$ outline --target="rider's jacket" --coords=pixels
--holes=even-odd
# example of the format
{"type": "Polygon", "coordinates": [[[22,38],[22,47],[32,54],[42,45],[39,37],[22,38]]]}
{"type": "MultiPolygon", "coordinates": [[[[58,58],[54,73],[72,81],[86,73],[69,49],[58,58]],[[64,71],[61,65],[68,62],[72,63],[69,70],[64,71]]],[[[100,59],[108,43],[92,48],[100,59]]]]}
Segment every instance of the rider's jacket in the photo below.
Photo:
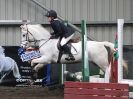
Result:
{"type": "Polygon", "coordinates": [[[51,39],[52,38],[65,37],[66,38],[73,34],[75,32],[74,29],[73,29],[69,26],[67,26],[62,22],[56,18],[57,19],[53,19],[50,23],[52,28],[54,32],[50,34],[52,35],[51,39]]]}

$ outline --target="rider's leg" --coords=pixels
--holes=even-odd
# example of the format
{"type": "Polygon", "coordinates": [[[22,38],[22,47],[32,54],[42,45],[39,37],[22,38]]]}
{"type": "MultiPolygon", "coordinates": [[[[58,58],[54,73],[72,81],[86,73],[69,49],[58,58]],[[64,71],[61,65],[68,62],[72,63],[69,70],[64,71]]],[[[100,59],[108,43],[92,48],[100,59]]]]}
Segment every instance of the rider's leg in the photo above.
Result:
{"type": "Polygon", "coordinates": [[[74,34],[73,34],[67,38],[64,37],[62,38],[60,43],[63,50],[67,52],[69,55],[69,57],[65,59],[68,60],[75,60],[74,56],[72,54],[70,48],[66,43],[71,39],[74,34]]]}
{"type": "Polygon", "coordinates": [[[61,45],[62,46],[66,44],[74,35],[73,33],[71,36],[70,34],[70,36],[66,38],[64,37],[62,38],[60,43],[61,45]]]}
{"type": "Polygon", "coordinates": [[[71,49],[66,43],[63,47],[62,45],[62,49],[69,54],[69,57],[65,59],[69,61],[70,60],[75,60],[75,59],[72,53],[71,54],[71,49]]]}

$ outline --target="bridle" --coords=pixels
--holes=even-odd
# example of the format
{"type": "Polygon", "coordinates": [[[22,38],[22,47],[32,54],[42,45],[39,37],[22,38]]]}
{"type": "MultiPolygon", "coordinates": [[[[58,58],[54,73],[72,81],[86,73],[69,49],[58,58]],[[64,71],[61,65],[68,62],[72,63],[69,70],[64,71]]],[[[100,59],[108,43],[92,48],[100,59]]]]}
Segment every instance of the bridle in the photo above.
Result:
{"type": "MultiPolygon", "coordinates": [[[[26,32],[26,36],[25,34],[26,38],[26,39],[20,42],[30,42],[30,43],[34,42],[34,46],[37,46],[37,42],[40,41],[45,40],[45,42],[38,47],[40,48],[41,47],[50,40],[50,38],[48,39],[44,39],[36,40],[32,33],[29,31],[27,24],[24,24],[26,25],[26,29],[22,27],[25,26],[23,25],[22,24],[21,29],[24,29],[26,32]],[[34,40],[30,40],[29,34],[30,35],[31,35],[33,39],[34,40]]],[[[27,44],[22,44],[25,45],[27,44]]]]}
{"type": "Polygon", "coordinates": [[[21,29],[22,29],[26,31],[26,35],[23,36],[26,36],[26,39],[21,42],[23,42],[27,41],[30,42],[35,42],[36,44],[37,41],[33,35],[28,29],[28,27],[26,23],[25,25],[26,25],[26,29],[22,27],[24,26],[23,24],[21,27],[21,29]],[[31,41],[29,37],[29,33],[33,38],[33,40],[31,41]]]}

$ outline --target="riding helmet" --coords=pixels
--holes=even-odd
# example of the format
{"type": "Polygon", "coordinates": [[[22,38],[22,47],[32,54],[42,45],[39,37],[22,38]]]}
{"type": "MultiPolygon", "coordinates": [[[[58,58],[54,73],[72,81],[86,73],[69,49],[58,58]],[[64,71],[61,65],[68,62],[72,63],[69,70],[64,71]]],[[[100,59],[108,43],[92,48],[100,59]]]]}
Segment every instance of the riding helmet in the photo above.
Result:
{"type": "Polygon", "coordinates": [[[52,17],[57,18],[57,14],[56,11],[52,10],[51,10],[47,12],[45,16],[48,17],[52,17]]]}

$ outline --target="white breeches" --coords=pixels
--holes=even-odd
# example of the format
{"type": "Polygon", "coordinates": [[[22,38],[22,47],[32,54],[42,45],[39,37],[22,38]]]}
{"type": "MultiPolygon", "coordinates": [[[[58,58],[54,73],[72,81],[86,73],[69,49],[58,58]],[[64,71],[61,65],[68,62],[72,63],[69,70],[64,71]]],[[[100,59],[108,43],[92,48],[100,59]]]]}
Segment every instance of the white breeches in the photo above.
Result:
{"type": "Polygon", "coordinates": [[[73,33],[71,36],[67,37],[68,38],[63,37],[60,43],[61,46],[65,45],[74,35],[73,33]]]}

